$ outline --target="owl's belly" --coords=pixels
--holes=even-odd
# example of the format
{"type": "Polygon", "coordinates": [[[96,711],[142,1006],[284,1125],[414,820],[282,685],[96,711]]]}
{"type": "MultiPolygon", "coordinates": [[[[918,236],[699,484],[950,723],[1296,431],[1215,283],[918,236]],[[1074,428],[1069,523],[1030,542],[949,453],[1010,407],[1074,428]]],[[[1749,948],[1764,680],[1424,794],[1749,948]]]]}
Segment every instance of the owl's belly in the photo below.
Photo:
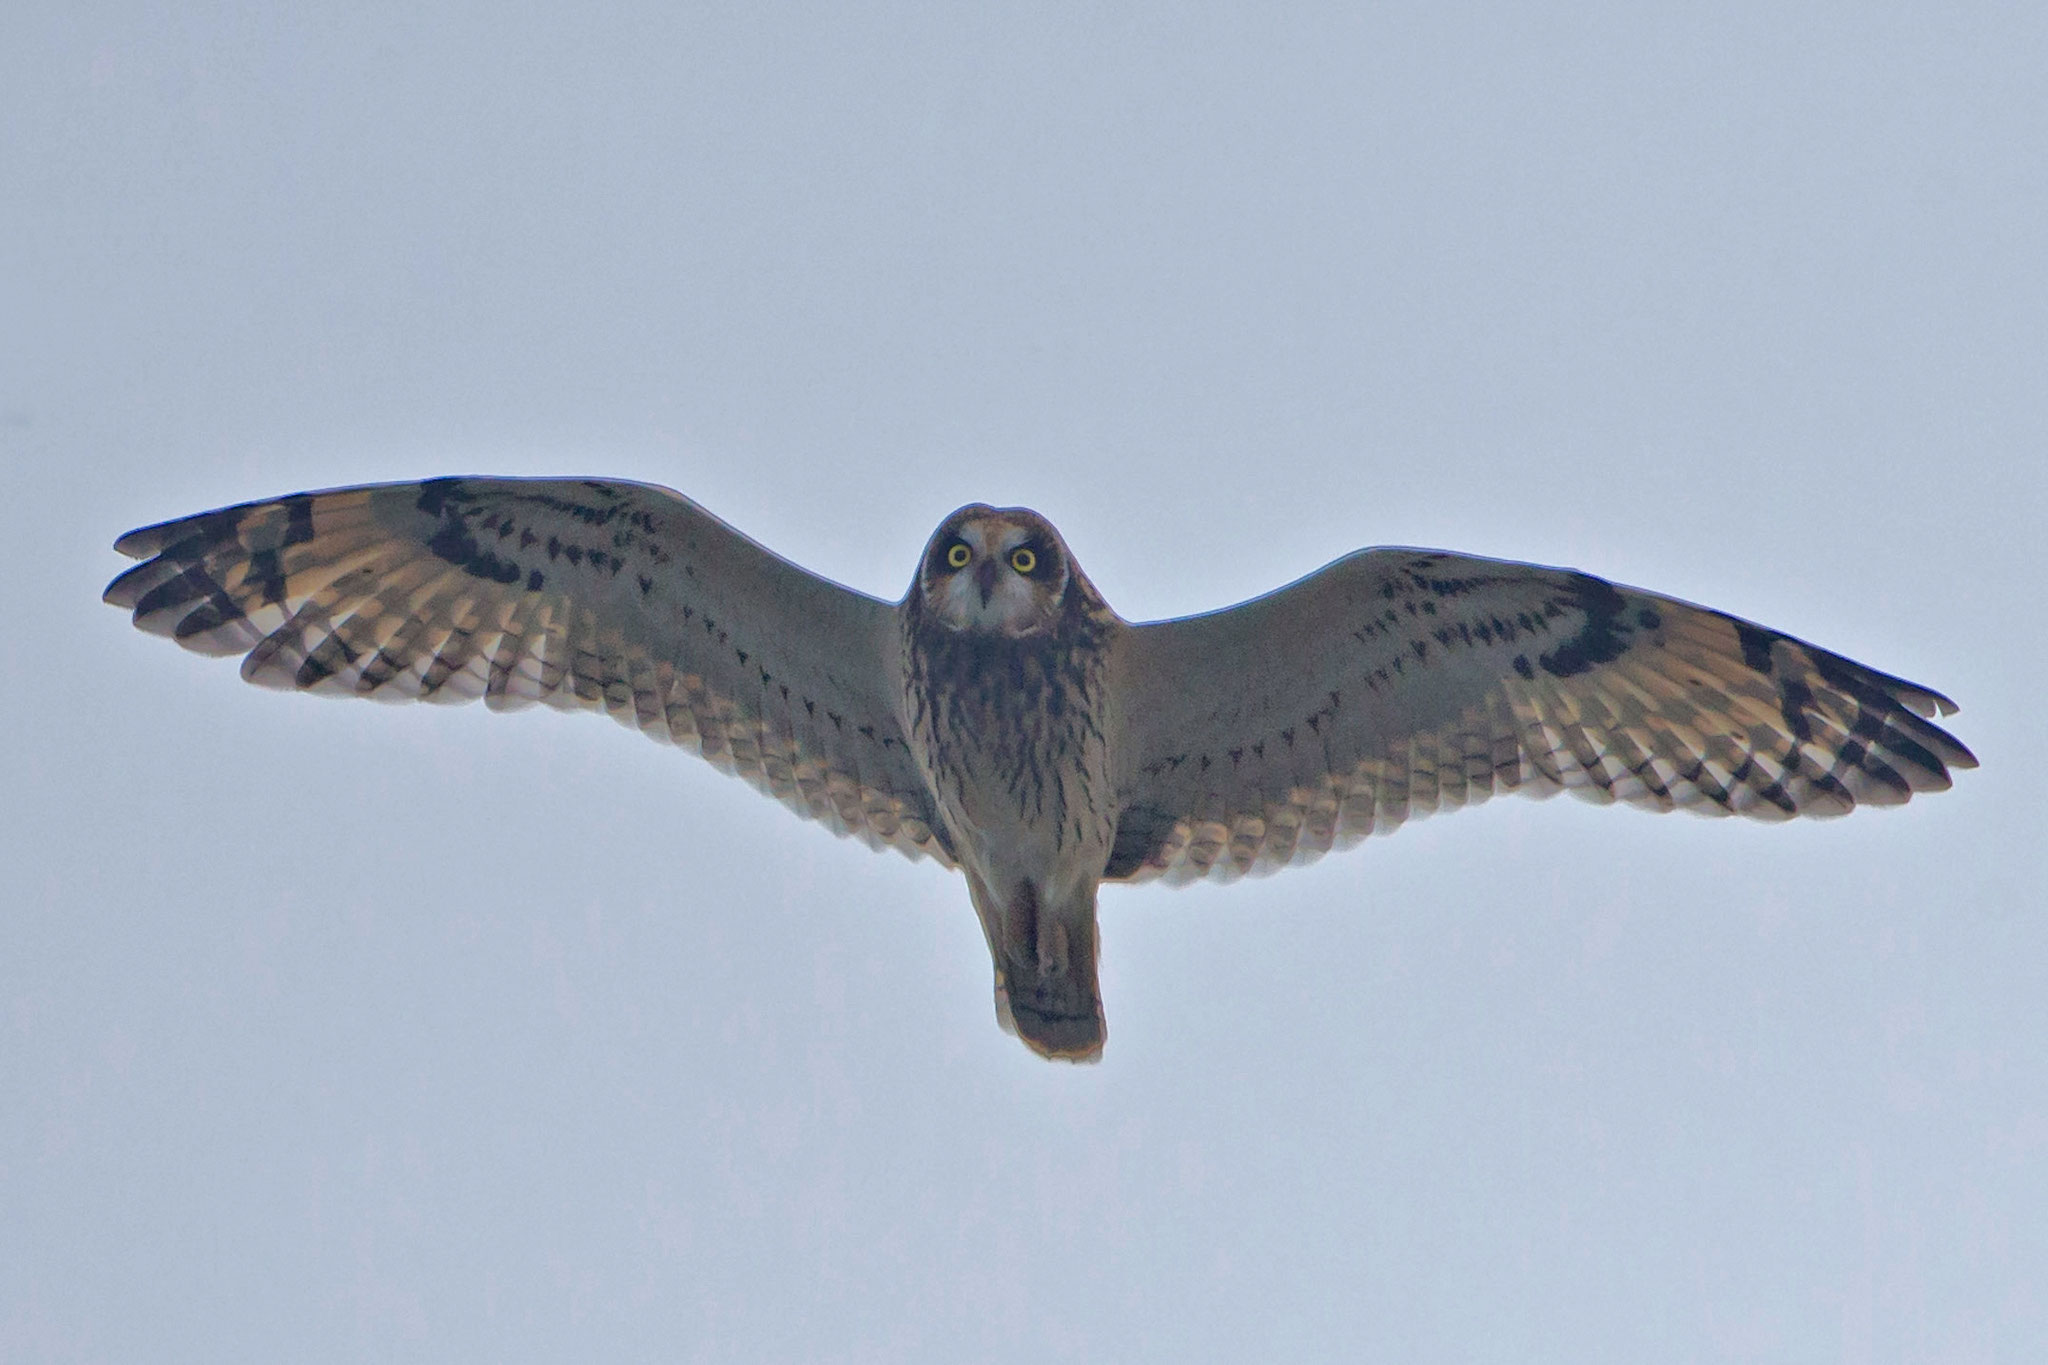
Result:
{"type": "Polygon", "coordinates": [[[906,637],[905,727],[956,855],[969,875],[1004,897],[1026,882],[1039,891],[1091,891],[1107,863],[1116,823],[1102,702],[1103,686],[1099,651],[1063,639],[1007,639],[944,629],[920,632],[914,626],[906,637]]]}
{"type": "Polygon", "coordinates": [[[940,811],[957,853],[970,870],[990,886],[1009,888],[1025,880],[1044,891],[1073,891],[1100,878],[1116,828],[1102,746],[1079,735],[1052,735],[996,722],[949,734],[932,734],[925,757],[940,811]]]}

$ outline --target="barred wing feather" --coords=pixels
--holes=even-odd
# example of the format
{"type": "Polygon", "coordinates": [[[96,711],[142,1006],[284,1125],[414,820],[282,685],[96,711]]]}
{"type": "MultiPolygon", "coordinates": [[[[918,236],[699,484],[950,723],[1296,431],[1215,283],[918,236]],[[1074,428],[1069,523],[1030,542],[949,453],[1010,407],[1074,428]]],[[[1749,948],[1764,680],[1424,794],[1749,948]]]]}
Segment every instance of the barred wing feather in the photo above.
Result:
{"type": "Polygon", "coordinates": [[[1770,820],[1844,814],[1858,805],[1893,805],[1950,785],[1949,769],[1976,766],[1967,748],[1928,719],[1956,709],[1940,694],[1735,617],[1572,571],[1417,549],[1383,548],[1359,552],[1275,593],[1221,612],[1134,627],[1123,642],[1120,672],[1143,681],[1146,704],[1129,706],[1123,721],[1122,818],[1106,875],[1114,880],[1228,878],[1302,862],[1411,819],[1513,791],[1770,820]]]}
{"type": "Polygon", "coordinates": [[[480,697],[495,710],[535,704],[604,712],[661,742],[680,744],[839,833],[950,864],[896,718],[895,607],[827,581],[775,556],[670,489],[617,481],[450,478],[313,492],[217,510],[129,532],[116,548],[142,560],[107,587],[106,601],[131,610],[136,625],[205,655],[243,654],[242,676],[264,686],[383,700],[467,701],[480,697]]]}

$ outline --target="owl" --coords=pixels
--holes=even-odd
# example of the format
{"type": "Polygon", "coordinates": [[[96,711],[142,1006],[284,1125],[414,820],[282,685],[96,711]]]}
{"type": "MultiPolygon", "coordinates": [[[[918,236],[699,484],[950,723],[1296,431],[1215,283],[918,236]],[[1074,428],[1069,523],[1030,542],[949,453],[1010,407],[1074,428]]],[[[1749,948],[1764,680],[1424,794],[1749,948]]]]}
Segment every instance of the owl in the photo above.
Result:
{"type": "Polygon", "coordinates": [[[945,518],[923,551],[904,599],[892,604],[829,582],[769,552],[671,489],[627,482],[458,477],[312,492],[216,510],[129,532],[116,549],[143,561],[111,581],[104,596],[146,630],[208,655],[241,655],[244,679],[324,695],[595,710],[699,755],[835,832],[960,871],[988,942],[999,1023],[1045,1058],[1096,1060],[1107,1034],[1098,981],[1097,887],[1105,881],[1228,879],[1301,863],[1417,818],[1511,792],[1771,820],[1840,814],[1945,788],[1975,757],[1932,719],[1955,710],[1941,694],[1744,620],[1580,572],[1424,549],[1364,549],[1263,597],[1205,615],[1133,625],[1110,609],[1050,522],[1031,510],[970,505],[945,518]]]}

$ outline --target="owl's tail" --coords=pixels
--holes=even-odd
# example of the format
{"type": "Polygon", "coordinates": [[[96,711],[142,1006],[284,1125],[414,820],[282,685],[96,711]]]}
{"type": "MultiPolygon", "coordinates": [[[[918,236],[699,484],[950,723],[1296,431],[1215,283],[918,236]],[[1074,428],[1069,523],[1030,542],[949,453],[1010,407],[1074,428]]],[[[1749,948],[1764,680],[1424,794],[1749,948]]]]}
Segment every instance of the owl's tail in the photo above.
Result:
{"type": "Polygon", "coordinates": [[[970,891],[988,939],[995,970],[995,1004],[999,1024],[1042,1057],[1079,1063],[1099,1061],[1107,1035],[1097,976],[1098,940],[1093,887],[1075,905],[1054,907],[1042,904],[1037,887],[1027,881],[1009,898],[999,903],[979,881],[970,877],[970,891]]]}

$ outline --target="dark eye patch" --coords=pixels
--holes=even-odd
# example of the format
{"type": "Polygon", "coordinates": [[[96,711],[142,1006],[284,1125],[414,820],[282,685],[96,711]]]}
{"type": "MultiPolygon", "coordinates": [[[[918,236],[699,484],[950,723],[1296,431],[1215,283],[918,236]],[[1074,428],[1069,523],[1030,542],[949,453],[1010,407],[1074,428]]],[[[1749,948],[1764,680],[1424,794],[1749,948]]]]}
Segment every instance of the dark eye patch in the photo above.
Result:
{"type": "Polygon", "coordinates": [[[1055,556],[1044,542],[1034,537],[1026,540],[1013,549],[1012,554],[1019,550],[1029,551],[1035,558],[1035,562],[1027,576],[1035,579],[1047,577],[1055,566],[1055,556]]]}

